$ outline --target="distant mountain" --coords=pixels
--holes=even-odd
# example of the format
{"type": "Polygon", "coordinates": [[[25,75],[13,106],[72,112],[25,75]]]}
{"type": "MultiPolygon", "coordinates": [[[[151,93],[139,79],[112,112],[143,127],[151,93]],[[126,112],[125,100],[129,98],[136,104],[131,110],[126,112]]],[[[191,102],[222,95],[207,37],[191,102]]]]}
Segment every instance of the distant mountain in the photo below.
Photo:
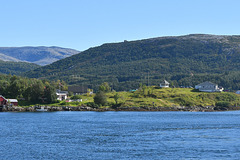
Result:
{"type": "Polygon", "coordinates": [[[31,63],[23,62],[14,62],[4,61],[0,60],[0,74],[4,74],[19,75],[23,74],[23,73],[37,68],[40,67],[39,65],[31,63]]]}
{"type": "Polygon", "coordinates": [[[7,61],[21,62],[25,62],[34,63],[40,65],[45,65],[50,64],[58,60],[71,56],[80,52],[81,51],[79,51],[72,49],[56,47],[0,47],[0,60],[7,61]]]}
{"type": "Polygon", "coordinates": [[[194,86],[198,83],[209,80],[230,89],[240,89],[240,36],[224,36],[200,34],[190,34],[192,35],[169,37],[163,37],[134,41],[126,41],[119,43],[114,43],[104,44],[98,47],[94,47],[75,55],[61,60],[47,66],[41,67],[27,73],[26,76],[31,77],[54,79],[60,79],[64,80],[70,84],[86,84],[95,89],[101,83],[105,81],[109,82],[115,90],[125,90],[137,88],[140,82],[141,83],[158,85],[160,80],[166,79],[172,83],[172,85],[194,86]]]}

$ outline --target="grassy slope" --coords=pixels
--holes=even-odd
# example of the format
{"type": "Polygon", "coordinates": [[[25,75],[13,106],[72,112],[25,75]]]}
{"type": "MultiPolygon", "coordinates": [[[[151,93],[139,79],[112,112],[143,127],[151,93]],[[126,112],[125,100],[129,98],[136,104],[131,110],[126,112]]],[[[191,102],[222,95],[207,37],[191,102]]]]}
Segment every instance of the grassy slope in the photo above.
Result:
{"type": "MultiPolygon", "coordinates": [[[[143,95],[143,91],[136,91],[135,93],[125,92],[119,92],[119,94],[123,97],[120,101],[121,104],[122,102],[122,106],[135,107],[141,106],[141,107],[145,106],[149,107],[154,106],[161,107],[182,106],[214,106],[219,102],[229,102],[229,104],[233,106],[239,104],[240,104],[240,96],[235,94],[236,93],[211,93],[197,92],[192,89],[182,88],[164,88],[162,89],[153,89],[153,93],[149,96],[145,96],[143,95]]],[[[114,99],[112,98],[107,99],[110,103],[114,103],[114,99]]],[[[112,97],[115,93],[110,93],[109,92],[108,97],[112,97]]]]}
{"type": "MultiPolygon", "coordinates": [[[[164,88],[160,89],[156,87],[151,87],[151,94],[149,95],[143,93],[143,90],[139,90],[135,92],[116,92],[107,93],[108,107],[115,105],[115,102],[113,96],[117,93],[120,95],[119,103],[121,104],[121,107],[162,107],[185,106],[204,106],[202,107],[211,106],[216,106],[216,103],[223,102],[228,102],[231,106],[235,106],[240,104],[240,95],[233,93],[224,92],[220,93],[213,93],[197,92],[193,89],[183,88],[164,88]]],[[[52,104],[50,106],[65,106],[63,105],[72,106],[78,106],[89,103],[89,102],[93,102],[94,95],[90,96],[84,95],[82,96],[83,102],[73,102],[69,103],[63,102],[52,104]]]]}

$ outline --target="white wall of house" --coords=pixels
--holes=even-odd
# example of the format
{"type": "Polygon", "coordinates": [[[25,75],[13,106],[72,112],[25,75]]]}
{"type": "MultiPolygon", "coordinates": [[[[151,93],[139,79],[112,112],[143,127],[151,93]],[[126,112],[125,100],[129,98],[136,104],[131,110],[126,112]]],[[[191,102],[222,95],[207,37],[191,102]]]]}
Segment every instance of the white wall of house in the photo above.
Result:
{"type": "Polygon", "coordinates": [[[236,94],[240,94],[240,90],[239,89],[236,93],[236,94]]]}
{"type": "Polygon", "coordinates": [[[160,84],[160,87],[163,88],[168,88],[169,86],[169,84],[160,84]]]}
{"type": "Polygon", "coordinates": [[[64,100],[68,99],[67,98],[67,95],[65,94],[58,94],[57,92],[57,100],[61,100],[59,101],[64,100]]]}
{"type": "Polygon", "coordinates": [[[168,88],[170,83],[165,80],[161,83],[160,82],[160,87],[163,88],[168,88]]]}
{"type": "Polygon", "coordinates": [[[199,91],[206,92],[219,92],[223,91],[223,88],[219,88],[217,84],[214,84],[210,82],[206,82],[199,84],[195,86],[195,89],[199,89],[199,91]]]}

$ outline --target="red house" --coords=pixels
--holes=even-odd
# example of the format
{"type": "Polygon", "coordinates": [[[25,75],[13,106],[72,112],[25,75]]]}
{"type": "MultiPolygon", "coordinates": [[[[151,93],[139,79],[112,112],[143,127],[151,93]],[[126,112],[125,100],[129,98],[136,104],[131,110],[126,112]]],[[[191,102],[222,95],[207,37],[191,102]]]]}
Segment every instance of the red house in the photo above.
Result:
{"type": "Polygon", "coordinates": [[[1,94],[0,96],[0,106],[8,104],[7,103],[6,97],[5,99],[1,94]]]}
{"type": "Polygon", "coordinates": [[[18,106],[18,100],[16,99],[8,99],[11,105],[18,106]]]}
{"type": "Polygon", "coordinates": [[[9,101],[11,105],[18,106],[18,100],[16,99],[7,99],[1,95],[0,96],[0,106],[5,105],[9,104],[8,103],[9,101]]]}

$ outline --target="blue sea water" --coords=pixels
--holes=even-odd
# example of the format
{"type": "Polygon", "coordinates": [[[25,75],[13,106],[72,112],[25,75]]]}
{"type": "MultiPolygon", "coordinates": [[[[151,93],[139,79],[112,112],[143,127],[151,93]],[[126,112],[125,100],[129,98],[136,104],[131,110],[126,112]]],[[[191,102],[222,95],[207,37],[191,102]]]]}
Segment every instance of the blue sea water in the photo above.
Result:
{"type": "Polygon", "coordinates": [[[240,159],[240,111],[232,112],[59,112],[37,113],[6,113],[0,112],[0,159],[4,159],[8,160],[12,159],[16,160],[27,159],[75,159],[93,160],[102,159],[130,159],[143,160],[172,159],[240,159]]]}

